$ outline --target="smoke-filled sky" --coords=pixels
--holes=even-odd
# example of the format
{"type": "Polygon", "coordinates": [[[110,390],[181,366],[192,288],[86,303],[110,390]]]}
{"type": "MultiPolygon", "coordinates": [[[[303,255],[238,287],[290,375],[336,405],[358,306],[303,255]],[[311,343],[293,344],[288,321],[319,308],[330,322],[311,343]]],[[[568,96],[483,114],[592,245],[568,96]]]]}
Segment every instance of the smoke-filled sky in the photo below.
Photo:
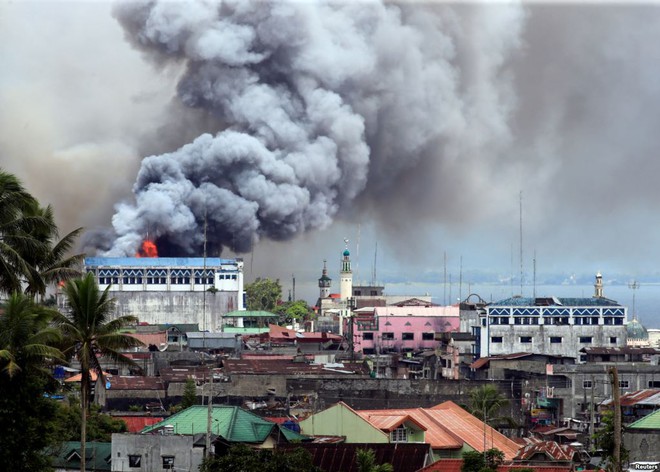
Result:
{"type": "Polygon", "coordinates": [[[347,237],[358,279],[401,280],[442,281],[445,262],[454,280],[506,279],[523,269],[529,282],[534,260],[539,279],[556,281],[573,273],[645,280],[656,274],[660,253],[659,184],[660,162],[660,4],[561,3],[333,2],[256,2],[230,1],[123,3],[85,2],[0,2],[0,167],[16,174],[42,202],[53,204],[62,231],[85,226],[84,250],[114,255],[133,254],[146,234],[157,241],[163,255],[202,255],[205,226],[210,255],[245,257],[247,277],[295,278],[311,302],[324,258],[332,276],[339,271],[339,257],[347,237]]]}

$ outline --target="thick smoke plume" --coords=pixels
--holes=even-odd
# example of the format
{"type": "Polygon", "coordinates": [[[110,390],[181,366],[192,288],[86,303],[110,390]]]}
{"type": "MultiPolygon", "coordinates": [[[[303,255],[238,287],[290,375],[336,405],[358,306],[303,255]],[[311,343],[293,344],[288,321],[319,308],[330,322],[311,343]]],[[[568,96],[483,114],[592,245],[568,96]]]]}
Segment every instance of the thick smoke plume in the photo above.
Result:
{"type": "Polygon", "coordinates": [[[284,240],[304,231],[325,228],[339,215],[349,213],[358,202],[374,198],[391,199],[399,193],[394,187],[413,169],[432,165],[436,159],[457,160],[488,149],[494,153],[509,141],[508,117],[514,103],[503,67],[519,46],[523,12],[517,7],[499,7],[495,10],[465,8],[462,22],[449,6],[397,6],[378,2],[312,3],[251,2],[247,1],[156,2],[121,4],[114,10],[131,43],[161,67],[171,63],[185,66],[176,94],[186,106],[205,109],[227,127],[214,134],[203,134],[174,152],[144,158],[134,188],[135,202],[119,204],[112,223],[117,237],[107,255],[133,255],[147,234],[170,252],[199,254],[205,235],[212,253],[226,245],[239,252],[248,251],[259,238],[284,240]],[[478,51],[458,59],[460,48],[478,51]]]}

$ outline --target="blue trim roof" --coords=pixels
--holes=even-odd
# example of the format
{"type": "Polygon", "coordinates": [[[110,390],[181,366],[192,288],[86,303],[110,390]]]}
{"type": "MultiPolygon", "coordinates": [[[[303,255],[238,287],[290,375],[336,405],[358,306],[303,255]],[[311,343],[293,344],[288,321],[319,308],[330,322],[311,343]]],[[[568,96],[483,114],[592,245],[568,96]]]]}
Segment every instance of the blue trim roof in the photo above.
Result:
{"type": "Polygon", "coordinates": [[[549,298],[513,297],[495,302],[489,304],[489,306],[557,306],[576,307],[593,306],[598,307],[621,306],[618,302],[605,298],[600,297],[564,298],[554,297],[558,303],[547,303],[549,298]],[[540,299],[544,302],[537,303],[540,299]]]}
{"type": "Polygon", "coordinates": [[[142,258],[138,257],[90,257],[85,259],[84,263],[86,267],[106,267],[110,266],[133,267],[198,267],[200,268],[205,266],[210,268],[228,264],[233,266],[238,262],[234,259],[208,258],[195,257],[187,258],[161,257],[156,257],[152,258],[146,257],[142,258]]]}

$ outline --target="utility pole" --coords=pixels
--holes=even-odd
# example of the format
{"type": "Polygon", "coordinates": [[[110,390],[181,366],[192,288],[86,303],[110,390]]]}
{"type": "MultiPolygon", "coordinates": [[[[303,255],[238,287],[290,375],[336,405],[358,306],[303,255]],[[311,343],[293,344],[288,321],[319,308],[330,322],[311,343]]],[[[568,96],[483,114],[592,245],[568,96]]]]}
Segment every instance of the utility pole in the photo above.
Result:
{"type": "Polygon", "coordinates": [[[595,450],[593,436],[595,433],[595,422],[594,411],[595,407],[594,402],[595,401],[594,396],[594,392],[595,382],[594,375],[591,375],[591,385],[590,408],[590,431],[589,429],[590,436],[590,440],[593,450],[595,450]]]}
{"type": "MultiPolygon", "coordinates": [[[[212,394],[213,390],[212,377],[211,377],[206,385],[209,389],[208,398],[207,421],[206,442],[206,457],[209,458],[211,457],[211,439],[212,417],[212,411],[213,407],[212,402],[212,394]]],[[[209,370],[209,375],[212,375],[209,370]]]]}
{"type": "Polygon", "coordinates": [[[609,372],[611,379],[613,398],[614,417],[613,432],[614,445],[613,458],[613,472],[621,472],[621,444],[622,440],[621,435],[621,421],[620,390],[618,376],[618,372],[616,367],[610,367],[609,372]]]}

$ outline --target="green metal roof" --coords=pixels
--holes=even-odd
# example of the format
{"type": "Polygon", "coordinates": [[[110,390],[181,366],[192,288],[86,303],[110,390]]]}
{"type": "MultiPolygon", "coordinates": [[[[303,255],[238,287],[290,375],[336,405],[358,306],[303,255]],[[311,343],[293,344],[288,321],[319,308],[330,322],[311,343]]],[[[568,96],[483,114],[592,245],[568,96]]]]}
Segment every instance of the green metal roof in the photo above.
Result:
{"type": "Polygon", "coordinates": [[[626,429],[645,430],[660,430],[660,410],[658,410],[646,416],[627,426],[626,429]]]}
{"type": "MultiPolygon", "coordinates": [[[[288,441],[308,439],[303,436],[260,417],[250,412],[235,406],[213,405],[211,433],[223,437],[227,442],[246,443],[263,443],[270,434],[279,430],[288,441]]],[[[160,430],[169,425],[173,426],[173,434],[186,435],[204,434],[207,432],[208,406],[195,405],[167,418],[160,422],[149,426],[142,430],[143,434],[160,430]]]]}
{"type": "MultiPolygon", "coordinates": [[[[86,443],[86,470],[107,471],[111,470],[111,442],[102,442],[90,441],[86,443]]],[[[81,443],[78,441],[69,441],[54,449],[51,454],[53,467],[64,469],[80,470],[80,457],[81,443]]]]}
{"type": "Polygon", "coordinates": [[[252,317],[273,318],[279,318],[279,315],[266,311],[252,311],[244,310],[242,311],[235,311],[229,312],[223,315],[223,317],[252,317]]]}

